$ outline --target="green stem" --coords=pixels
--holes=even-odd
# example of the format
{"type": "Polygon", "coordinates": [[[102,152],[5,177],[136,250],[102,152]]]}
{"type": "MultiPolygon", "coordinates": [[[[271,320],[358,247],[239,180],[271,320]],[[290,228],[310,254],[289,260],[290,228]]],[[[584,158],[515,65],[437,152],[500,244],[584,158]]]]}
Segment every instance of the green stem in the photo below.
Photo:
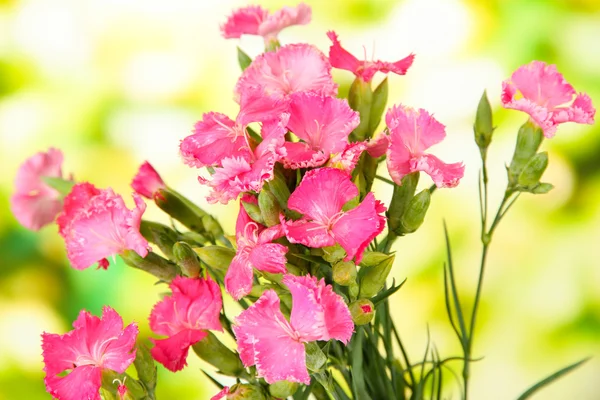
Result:
{"type": "Polygon", "coordinates": [[[387,178],[383,177],[379,175],[375,175],[375,178],[382,181],[392,185],[396,184],[391,180],[387,178]]]}

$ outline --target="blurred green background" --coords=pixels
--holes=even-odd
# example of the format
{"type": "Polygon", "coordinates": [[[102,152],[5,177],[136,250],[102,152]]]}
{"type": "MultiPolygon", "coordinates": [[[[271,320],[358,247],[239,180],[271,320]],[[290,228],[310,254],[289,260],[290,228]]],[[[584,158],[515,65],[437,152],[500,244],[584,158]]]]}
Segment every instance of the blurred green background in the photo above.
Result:
{"type": "MultiPolygon", "coordinates": [[[[103,187],[109,186],[128,197],[130,181],[141,161],[150,160],[169,184],[203,205],[206,190],[196,183],[197,172],[181,164],[177,145],[206,111],[237,112],[231,91],[239,74],[235,51],[236,41],[220,39],[218,28],[232,9],[247,4],[241,1],[157,0],[0,0],[0,387],[0,400],[49,398],[43,386],[40,340],[42,331],[65,333],[82,307],[98,314],[105,303],[120,312],[126,323],[137,320],[143,337],[149,337],[147,315],[164,287],[153,286],[154,279],[116,262],[106,271],[91,268],[81,272],[70,268],[55,225],[33,234],[18,225],[8,210],[8,200],[17,166],[31,154],[55,146],[65,151],[65,172],[103,187]]],[[[329,44],[324,32],[335,28],[345,46],[357,55],[365,53],[391,62],[414,52],[418,58],[405,77],[390,76],[390,101],[429,109],[447,128],[448,138],[433,151],[447,162],[464,160],[467,174],[458,189],[437,191],[424,228],[398,242],[394,278],[409,280],[392,301],[395,316],[413,359],[422,357],[428,332],[443,356],[458,355],[458,346],[445,317],[442,286],[442,218],[450,229],[463,299],[472,304],[479,256],[477,198],[478,151],[472,140],[473,113],[483,89],[488,89],[497,128],[490,156],[492,207],[500,200],[505,182],[504,163],[510,159],[518,126],[527,118],[520,112],[503,110],[499,105],[501,81],[520,65],[536,59],[555,64],[578,91],[587,91],[597,107],[600,103],[600,3],[596,0],[404,0],[308,0],[314,11],[311,25],[289,29],[280,36],[283,43],[308,41],[327,51],[329,44]]],[[[562,366],[589,355],[595,358],[534,398],[538,399],[600,399],[600,265],[597,254],[600,243],[600,126],[595,126],[562,125],[556,137],[542,144],[552,159],[544,178],[557,188],[546,196],[523,196],[497,231],[489,260],[474,355],[485,357],[473,367],[473,399],[513,399],[532,383],[562,366]]],[[[206,399],[217,390],[200,374],[201,362],[191,355],[187,369],[174,375],[160,368],[158,394],[161,399],[206,399]]],[[[232,231],[237,204],[212,207],[225,227],[232,231]]],[[[260,38],[243,38],[238,44],[253,56],[261,50],[260,38]]],[[[347,91],[352,76],[340,70],[334,75],[347,91]]],[[[280,0],[256,2],[271,9],[295,4],[280,0]]],[[[154,205],[149,205],[146,218],[165,221],[154,205]]],[[[379,198],[390,199],[390,191],[384,184],[376,187],[379,198]]]]}

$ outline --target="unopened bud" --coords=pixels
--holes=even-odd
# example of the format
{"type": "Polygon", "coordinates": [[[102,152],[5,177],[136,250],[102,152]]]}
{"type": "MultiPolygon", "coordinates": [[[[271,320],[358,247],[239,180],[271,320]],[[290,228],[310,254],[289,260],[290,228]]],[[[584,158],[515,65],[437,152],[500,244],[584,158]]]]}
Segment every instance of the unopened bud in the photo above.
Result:
{"type": "Polygon", "coordinates": [[[360,284],[360,296],[364,298],[369,298],[377,294],[384,286],[387,278],[391,270],[395,257],[394,255],[391,255],[379,264],[368,268],[362,278],[360,284]]]}
{"type": "Polygon", "coordinates": [[[362,259],[360,263],[360,266],[367,267],[371,267],[379,264],[390,256],[387,254],[379,252],[374,252],[366,251],[363,255],[362,259]]]}
{"type": "Polygon", "coordinates": [[[153,275],[163,281],[169,282],[177,276],[178,272],[178,267],[173,263],[161,257],[155,253],[149,252],[146,257],[142,258],[134,250],[126,250],[120,254],[122,259],[126,264],[135,268],[143,270],[153,275]]]}
{"type": "Polygon", "coordinates": [[[170,259],[173,259],[172,249],[174,244],[178,239],[178,234],[174,230],[167,226],[159,223],[143,220],[140,222],[140,232],[146,240],[158,246],[162,253],[170,259]]]}
{"type": "Polygon", "coordinates": [[[358,297],[360,289],[360,286],[355,282],[354,282],[349,285],[348,290],[351,302],[353,300],[354,300],[358,297]]]}
{"type": "Polygon", "coordinates": [[[264,393],[262,388],[250,384],[246,384],[238,383],[230,388],[226,398],[228,400],[266,400],[266,397],[264,393]]]}
{"type": "Polygon", "coordinates": [[[244,209],[248,215],[252,220],[261,224],[265,224],[264,223],[263,217],[261,213],[261,210],[258,205],[259,204],[242,201],[241,203],[244,209]]]}
{"type": "Polygon", "coordinates": [[[523,169],[519,176],[518,181],[518,185],[526,187],[536,185],[539,181],[547,167],[548,163],[548,156],[547,152],[543,152],[537,154],[530,159],[523,169]]]}
{"type": "Polygon", "coordinates": [[[429,207],[431,198],[430,191],[425,189],[413,197],[409,203],[401,219],[401,228],[403,233],[414,233],[422,224],[429,207]]]}
{"type": "Polygon", "coordinates": [[[271,192],[266,190],[262,190],[258,196],[258,203],[264,224],[268,227],[274,226],[280,224],[279,216],[282,210],[276,198],[271,192]]]}
{"type": "Polygon", "coordinates": [[[206,337],[192,346],[195,353],[202,359],[220,370],[220,373],[231,376],[238,376],[244,369],[244,368],[238,355],[232,351],[222,343],[218,339],[212,332],[209,331],[206,337]]]}
{"type": "Polygon", "coordinates": [[[194,278],[199,276],[201,269],[201,265],[199,259],[197,255],[194,251],[187,243],[183,242],[176,242],[173,247],[173,254],[175,262],[178,264],[183,274],[191,278],[194,278]]]}
{"type": "Polygon", "coordinates": [[[528,121],[521,126],[518,133],[516,147],[508,171],[509,184],[514,187],[518,184],[519,177],[524,168],[530,160],[536,153],[543,140],[543,134],[542,129],[533,122],[528,121]]]}
{"type": "Polygon", "coordinates": [[[295,382],[285,381],[287,380],[281,380],[283,381],[278,381],[274,383],[269,386],[269,392],[272,397],[285,399],[289,397],[294,395],[294,393],[298,390],[299,384],[295,382]]]}
{"type": "Polygon", "coordinates": [[[222,236],[224,232],[221,226],[216,219],[212,216],[208,214],[207,214],[202,217],[202,222],[206,231],[216,238],[222,236]]]}
{"type": "Polygon", "coordinates": [[[369,128],[369,122],[373,97],[373,93],[370,82],[366,82],[360,78],[357,77],[351,85],[348,96],[348,102],[351,108],[360,114],[360,123],[351,134],[352,141],[361,141],[368,138],[369,128]]]}
{"type": "Polygon", "coordinates": [[[363,298],[351,303],[349,307],[351,315],[353,320],[356,325],[364,325],[369,323],[373,319],[375,312],[374,304],[369,300],[363,298]]]}
{"type": "Polygon", "coordinates": [[[477,110],[474,127],[474,134],[476,143],[480,149],[484,150],[490,145],[494,128],[493,127],[491,107],[485,91],[484,91],[478,105],[477,110]]]}
{"type": "Polygon", "coordinates": [[[381,120],[382,116],[387,104],[388,96],[388,81],[387,76],[377,87],[373,93],[372,102],[369,119],[369,137],[371,137],[376,130],[381,120]]]}
{"type": "Polygon", "coordinates": [[[173,218],[178,221],[191,230],[201,233],[205,231],[202,221],[202,217],[207,214],[192,202],[177,192],[169,188],[159,188],[154,194],[154,200],[158,207],[160,208],[173,218]]]}
{"type": "Polygon", "coordinates": [[[149,162],[145,161],[140,167],[131,184],[131,186],[135,192],[149,199],[153,199],[156,192],[160,189],[165,189],[166,185],[158,173],[149,162]]]}
{"type": "Polygon", "coordinates": [[[138,378],[144,385],[147,388],[152,390],[156,387],[157,373],[157,369],[150,351],[146,346],[142,344],[138,344],[136,347],[136,357],[134,361],[134,365],[137,372],[138,378]]]}
{"type": "Polygon", "coordinates": [[[419,178],[419,172],[414,172],[403,177],[400,185],[394,185],[393,196],[387,213],[389,227],[395,234],[401,234],[401,220],[406,208],[414,195],[419,178]]]}
{"type": "Polygon", "coordinates": [[[326,261],[333,264],[344,258],[346,255],[345,251],[338,243],[333,246],[322,247],[323,253],[322,258],[326,261]]]}
{"type": "Polygon", "coordinates": [[[194,249],[200,260],[213,270],[225,272],[229,267],[234,256],[235,256],[235,252],[231,249],[225,247],[219,246],[207,246],[203,247],[194,249]]]}
{"type": "Polygon", "coordinates": [[[341,260],[340,262],[336,263],[332,268],[333,281],[340,285],[345,286],[349,285],[356,280],[357,273],[356,269],[356,265],[350,261],[346,262],[341,260]]]}

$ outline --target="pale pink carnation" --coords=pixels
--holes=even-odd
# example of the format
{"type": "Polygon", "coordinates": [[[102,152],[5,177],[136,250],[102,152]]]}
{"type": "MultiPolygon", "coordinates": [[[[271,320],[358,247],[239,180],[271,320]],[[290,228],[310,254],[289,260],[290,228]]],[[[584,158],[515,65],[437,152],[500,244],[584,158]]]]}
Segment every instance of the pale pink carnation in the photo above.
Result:
{"type": "Polygon", "coordinates": [[[594,121],[595,110],[588,95],[584,93],[577,94],[574,89],[557,70],[555,65],[551,65],[538,61],[533,61],[517,69],[512,75],[510,79],[503,82],[502,102],[505,108],[514,109],[526,112],[537,125],[543,130],[545,137],[549,138],[553,137],[559,124],[566,122],[573,122],[593,125],[594,121]]]}
{"type": "Polygon", "coordinates": [[[145,161],[140,167],[131,184],[131,185],[135,192],[149,199],[153,199],[159,189],[165,189],[166,185],[158,173],[148,161],[145,161]]]}
{"type": "Polygon", "coordinates": [[[175,372],[180,370],[188,364],[186,360],[189,347],[205,338],[208,334],[207,330],[213,330],[222,331],[219,315],[222,307],[222,298],[218,284],[211,279],[189,278],[178,276],[170,284],[172,294],[165,297],[154,306],[149,319],[151,330],[156,334],[168,336],[164,339],[150,339],[156,345],[151,351],[152,357],[171,371],[175,372]]]}
{"type": "Polygon", "coordinates": [[[348,211],[343,211],[344,205],[359,194],[358,189],[347,173],[335,168],[322,168],[309,171],[305,175],[301,183],[291,195],[288,201],[288,208],[303,214],[302,218],[296,221],[284,221],[283,226],[287,239],[293,243],[299,243],[312,248],[319,248],[333,245],[337,242],[346,252],[346,262],[356,257],[356,263],[360,262],[364,251],[370,242],[385,228],[385,218],[379,214],[384,212],[385,208],[379,201],[375,200],[373,193],[368,193],[361,203],[356,207],[348,211]]]}
{"type": "Polygon", "coordinates": [[[343,152],[348,145],[348,136],[356,128],[360,122],[359,114],[351,109],[346,100],[338,99],[334,97],[319,95],[314,93],[300,92],[291,95],[290,112],[290,118],[287,126],[289,130],[302,140],[301,142],[286,142],[284,146],[288,155],[281,160],[285,167],[295,169],[313,167],[322,165],[329,159],[330,155],[343,152]]]}
{"type": "Polygon", "coordinates": [[[86,311],[81,311],[78,317],[72,325],[75,329],[63,335],[47,333],[42,333],[42,343],[46,390],[55,398],[59,400],[101,400],[99,390],[101,386],[102,370],[111,370],[121,374],[131,365],[136,356],[135,343],[138,333],[138,328],[134,322],[123,329],[123,320],[116,311],[109,307],[104,307],[101,318],[92,315],[86,311]]]}
{"type": "Polygon", "coordinates": [[[325,55],[312,45],[306,44],[292,44],[281,47],[275,52],[268,52],[258,56],[244,72],[236,84],[235,93],[240,99],[245,92],[254,88],[260,88],[266,95],[285,96],[298,92],[313,92],[327,96],[337,96],[337,86],[332,79],[331,66],[325,55]]]}
{"type": "Polygon", "coordinates": [[[310,378],[306,365],[306,355],[304,343],[316,341],[327,341],[335,339],[347,344],[352,335],[354,326],[347,306],[339,295],[334,293],[330,285],[326,285],[323,279],[319,281],[314,277],[285,275],[283,281],[292,294],[292,308],[289,322],[280,311],[280,300],[275,291],[267,290],[255,303],[236,318],[233,328],[236,337],[241,360],[246,367],[256,365],[258,376],[263,377],[268,384],[282,380],[310,384],[310,378]]]}
{"type": "Polygon", "coordinates": [[[445,127],[426,111],[422,109],[417,110],[399,105],[391,108],[386,115],[386,121],[390,134],[390,145],[387,151],[387,167],[393,181],[400,186],[403,176],[413,172],[422,171],[430,175],[437,187],[453,187],[457,185],[464,174],[464,165],[460,163],[446,164],[436,157],[425,152],[429,147],[442,141],[445,136],[445,127]]]}
{"type": "Polygon", "coordinates": [[[15,179],[15,192],[10,199],[11,211],[19,222],[25,227],[32,230],[37,230],[53,221],[62,208],[62,199],[60,193],[46,184],[41,178],[45,177],[62,178],[63,153],[59,150],[51,148],[46,152],[38,153],[28,159],[20,166],[15,179]]]}
{"type": "Polygon", "coordinates": [[[107,258],[121,253],[127,250],[133,250],[144,258],[148,252],[148,242],[139,232],[142,215],[147,207],[139,195],[133,194],[136,207],[131,211],[127,208],[121,196],[114,193],[111,188],[100,190],[88,183],[81,183],[74,186],[70,194],[65,197],[63,211],[58,217],[59,232],[66,242],[67,255],[73,267],[82,270],[98,262],[100,267],[106,268],[108,264],[107,258]]]}
{"type": "Polygon", "coordinates": [[[311,19],[311,7],[301,2],[297,7],[284,7],[269,16],[268,11],[259,6],[249,6],[235,10],[225,23],[221,27],[221,31],[224,38],[239,38],[245,34],[262,36],[266,42],[275,41],[280,31],[290,26],[297,25],[304,25],[309,23],[311,19]]]}
{"type": "Polygon", "coordinates": [[[388,62],[376,60],[372,61],[361,61],[356,57],[342,47],[337,35],[334,31],[330,31],[326,34],[332,42],[329,52],[329,58],[331,65],[335,68],[347,70],[355,74],[356,77],[361,79],[366,82],[371,81],[376,72],[381,72],[386,74],[390,72],[400,75],[405,75],[408,69],[412,64],[414,60],[414,55],[412,54],[396,62],[388,62]]]}
{"type": "MultiPolygon", "coordinates": [[[[280,225],[267,228],[251,219],[241,204],[236,226],[236,232],[237,252],[228,269],[225,279],[225,287],[228,293],[236,300],[248,295],[252,289],[253,273],[253,268],[270,273],[287,273],[285,255],[288,250],[286,246],[271,242],[284,235],[280,225]]],[[[247,195],[242,198],[243,202],[257,204],[257,198],[247,195]]]]}

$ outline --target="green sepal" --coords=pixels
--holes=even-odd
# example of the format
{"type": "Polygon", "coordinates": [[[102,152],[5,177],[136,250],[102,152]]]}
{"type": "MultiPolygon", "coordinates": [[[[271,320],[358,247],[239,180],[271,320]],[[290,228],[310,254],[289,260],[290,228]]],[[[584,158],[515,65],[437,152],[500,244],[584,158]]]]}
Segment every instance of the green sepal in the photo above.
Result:
{"type": "Polygon", "coordinates": [[[242,71],[243,71],[252,63],[252,59],[242,50],[238,46],[237,49],[237,57],[239,65],[242,71]]]}

